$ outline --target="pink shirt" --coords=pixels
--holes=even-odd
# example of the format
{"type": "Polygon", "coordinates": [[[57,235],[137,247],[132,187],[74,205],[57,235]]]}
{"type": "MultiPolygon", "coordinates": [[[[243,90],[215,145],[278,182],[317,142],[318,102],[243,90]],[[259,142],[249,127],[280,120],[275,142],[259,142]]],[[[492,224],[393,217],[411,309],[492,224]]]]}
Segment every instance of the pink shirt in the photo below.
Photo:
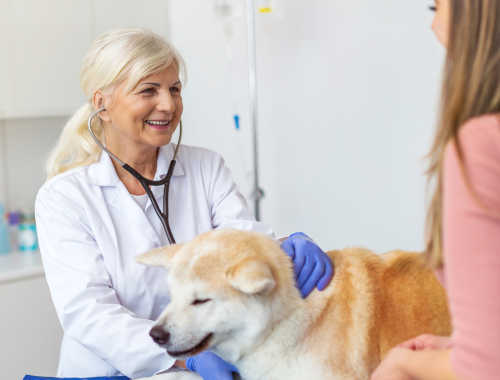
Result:
{"type": "Polygon", "coordinates": [[[454,329],[451,356],[452,365],[457,374],[465,379],[484,380],[500,380],[500,115],[486,115],[468,121],[459,132],[459,136],[463,151],[465,168],[473,188],[478,197],[483,203],[483,208],[476,200],[465,183],[454,144],[449,144],[445,152],[443,191],[444,198],[443,213],[443,228],[444,278],[449,297],[454,329]]]}

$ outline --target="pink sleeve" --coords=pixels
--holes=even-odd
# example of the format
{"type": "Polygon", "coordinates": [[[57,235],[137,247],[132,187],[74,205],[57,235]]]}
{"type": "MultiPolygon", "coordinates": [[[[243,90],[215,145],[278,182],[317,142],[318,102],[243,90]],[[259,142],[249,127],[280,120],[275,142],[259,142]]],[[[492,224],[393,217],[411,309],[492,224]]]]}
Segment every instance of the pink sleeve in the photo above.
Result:
{"type": "Polygon", "coordinates": [[[481,117],[468,122],[459,133],[464,155],[465,167],[473,188],[485,207],[480,206],[465,184],[454,144],[449,144],[445,153],[443,191],[444,198],[443,213],[443,244],[446,280],[454,328],[453,340],[454,344],[451,355],[452,366],[463,379],[500,380],[500,132],[500,118],[491,115],[481,117]]]}

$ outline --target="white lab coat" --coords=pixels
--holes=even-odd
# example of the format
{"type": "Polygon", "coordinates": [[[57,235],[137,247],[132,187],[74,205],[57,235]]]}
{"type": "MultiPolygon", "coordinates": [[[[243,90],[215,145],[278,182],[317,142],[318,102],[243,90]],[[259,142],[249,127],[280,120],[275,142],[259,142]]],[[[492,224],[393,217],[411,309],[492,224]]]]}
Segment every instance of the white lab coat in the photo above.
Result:
{"type": "MultiPolygon", "coordinates": [[[[166,272],[163,268],[147,267],[135,262],[134,257],[153,248],[169,244],[149,199],[145,210],[134,200],[118,177],[108,155],[104,152],[97,163],[71,170],[55,177],[44,184],[38,193],[35,207],[40,248],[47,280],[56,310],[64,331],[58,372],[58,376],[77,377],[124,375],[133,378],[152,375],[170,368],[175,361],[154,344],[148,333],[155,320],[169,301],[165,282],[166,272]]],[[[269,227],[254,220],[243,197],[238,190],[221,156],[209,150],[182,145],[180,149],[170,186],[169,201],[170,222],[173,234],[178,243],[190,240],[197,235],[212,229],[225,227],[258,231],[275,236],[269,227]]],[[[155,179],[160,179],[166,174],[175,145],[170,144],[160,148],[155,179]]],[[[158,203],[162,207],[163,185],[152,188],[158,203]]]]}

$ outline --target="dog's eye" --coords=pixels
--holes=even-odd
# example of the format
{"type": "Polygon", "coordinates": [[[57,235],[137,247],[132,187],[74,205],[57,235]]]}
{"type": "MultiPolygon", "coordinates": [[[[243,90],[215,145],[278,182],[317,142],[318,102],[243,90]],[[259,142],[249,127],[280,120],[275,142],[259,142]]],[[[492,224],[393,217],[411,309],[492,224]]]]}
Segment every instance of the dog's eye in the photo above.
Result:
{"type": "Polygon", "coordinates": [[[211,301],[211,299],[197,299],[192,302],[192,305],[198,305],[203,304],[207,302],[211,301]]]}

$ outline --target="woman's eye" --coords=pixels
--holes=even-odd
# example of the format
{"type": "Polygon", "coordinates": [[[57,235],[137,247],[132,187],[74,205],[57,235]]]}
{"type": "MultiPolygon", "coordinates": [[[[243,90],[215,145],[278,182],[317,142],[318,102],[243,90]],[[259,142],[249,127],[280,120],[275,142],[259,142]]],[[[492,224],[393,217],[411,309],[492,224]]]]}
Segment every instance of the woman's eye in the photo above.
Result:
{"type": "Polygon", "coordinates": [[[192,302],[192,305],[200,305],[208,302],[212,300],[210,299],[197,299],[192,302]]]}
{"type": "Polygon", "coordinates": [[[172,93],[180,93],[180,88],[178,87],[171,87],[170,90],[172,93]]]}
{"type": "Polygon", "coordinates": [[[143,90],[139,93],[144,94],[151,94],[156,90],[153,88],[147,88],[143,90]]]}
{"type": "Polygon", "coordinates": [[[436,6],[429,6],[429,9],[434,12],[436,12],[437,8],[436,6]]]}

